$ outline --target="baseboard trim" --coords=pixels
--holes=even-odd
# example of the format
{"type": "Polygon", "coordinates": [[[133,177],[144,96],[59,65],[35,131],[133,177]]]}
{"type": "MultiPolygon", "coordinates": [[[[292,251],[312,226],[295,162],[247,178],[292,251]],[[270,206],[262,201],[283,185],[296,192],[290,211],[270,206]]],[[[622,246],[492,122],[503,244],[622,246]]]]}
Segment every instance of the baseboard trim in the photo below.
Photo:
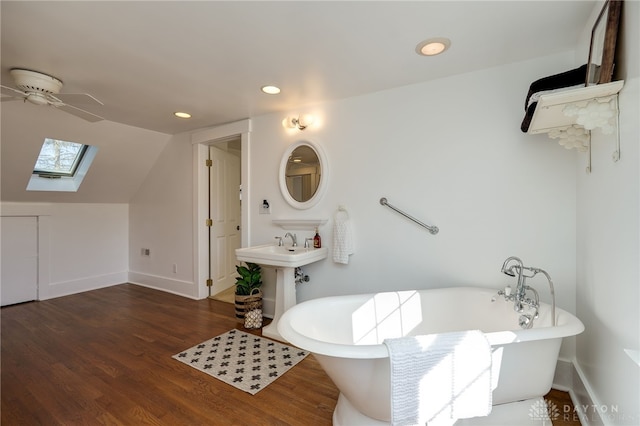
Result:
{"type": "Polygon", "coordinates": [[[99,276],[88,277],[74,280],[52,283],[47,284],[46,291],[39,292],[39,300],[46,300],[70,295],[112,286],[127,282],[127,272],[118,272],[99,276]]]}
{"type": "Polygon", "coordinates": [[[128,282],[137,285],[163,291],[196,300],[198,300],[198,289],[196,284],[192,282],[179,280],[137,272],[129,271],[128,276],[128,282]]]}
{"type": "Polygon", "coordinates": [[[558,360],[552,388],[562,391],[568,392],[574,406],[574,414],[578,416],[580,423],[584,426],[604,426],[601,415],[598,410],[599,406],[592,397],[593,393],[589,387],[585,379],[584,374],[578,365],[574,361],[558,360]]]}
{"type": "Polygon", "coordinates": [[[574,377],[573,393],[572,400],[575,396],[574,404],[577,412],[580,417],[581,424],[584,426],[604,426],[603,416],[600,412],[600,407],[602,407],[597,400],[593,391],[587,381],[584,373],[580,367],[574,361],[574,366],[576,373],[574,377]]]}

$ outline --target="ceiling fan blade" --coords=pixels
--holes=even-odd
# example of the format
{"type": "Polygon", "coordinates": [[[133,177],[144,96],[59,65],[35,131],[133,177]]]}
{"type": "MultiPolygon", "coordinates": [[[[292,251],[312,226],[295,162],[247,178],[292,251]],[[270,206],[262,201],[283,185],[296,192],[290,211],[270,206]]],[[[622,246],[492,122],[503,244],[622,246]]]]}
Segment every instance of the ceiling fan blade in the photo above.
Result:
{"type": "Polygon", "coordinates": [[[83,105],[104,105],[101,101],[89,94],[58,93],[54,95],[65,104],[76,105],[78,104],[83,105]]]}
{"type": "Polygon", "coordinates": [[[52,104],[57,108],[71,114],[90,122],[95,122],[104,120],[104,118],[97,115],[76,107],[71,105],[65,104],[52,104]]]}
{"type": "Polygon", "coordinates": [[[0,85],[1,90],[2,94],[4,94],[10,96],[14,96],[14,97],[18,94],[23,98],[27,96],[27,93],[24,92],[20,90],[10,87],[2,85],[0,85]]]}

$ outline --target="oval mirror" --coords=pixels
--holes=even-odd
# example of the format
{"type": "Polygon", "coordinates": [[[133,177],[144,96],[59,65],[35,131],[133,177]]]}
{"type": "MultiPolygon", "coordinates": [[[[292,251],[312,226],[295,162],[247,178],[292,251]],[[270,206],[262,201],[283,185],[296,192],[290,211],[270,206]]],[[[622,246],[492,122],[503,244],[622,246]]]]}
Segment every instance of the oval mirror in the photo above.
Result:
{"type": "Polygon", "coordinates": [[[279,178],[280,187],[284,198],[293,208],[304,209],[312,207],[320,200],[326,187],[327,167],[326,158],[318,144],[310,141],[298,141],[290,146],[284,154],[280,165],[279,178]]]}

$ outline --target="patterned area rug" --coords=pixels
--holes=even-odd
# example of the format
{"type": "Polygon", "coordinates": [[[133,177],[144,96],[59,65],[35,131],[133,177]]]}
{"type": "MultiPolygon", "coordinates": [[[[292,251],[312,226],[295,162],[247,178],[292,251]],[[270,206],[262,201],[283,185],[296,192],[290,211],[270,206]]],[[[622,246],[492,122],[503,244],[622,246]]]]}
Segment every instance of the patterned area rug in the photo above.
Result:
{"type": "Polygon", "coordinates": [[[309,353],[300,349],[234,329],[204,342],[173,356],[173,358],[253,395],[266,387],[287,371],[305,358],[309,353]]]}

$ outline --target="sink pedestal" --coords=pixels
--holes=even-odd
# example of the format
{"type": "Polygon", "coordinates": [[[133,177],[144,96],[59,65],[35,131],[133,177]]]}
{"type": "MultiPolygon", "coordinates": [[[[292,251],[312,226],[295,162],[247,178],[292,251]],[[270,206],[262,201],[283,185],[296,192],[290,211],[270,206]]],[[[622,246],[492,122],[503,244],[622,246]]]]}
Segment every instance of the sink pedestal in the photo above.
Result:
{"type": "Polygon", "coordinates": [[[296,304],[295,272],[295,268],[289,267],[276,267],[276,290],[275,311],[273,319],[271,323],[262,329],[262,335],[266,337],[278,340],[283,342],[287,342],[279,333],[277,329],[277,325],[280,318],[284,312],[296,304]]]}
{"type": "Polygon", "coordinates": [[[262,332],[263,336],[286,342],[277,329],[278,321],[285,311],[296,305],[295,268],[319,261],[327,257],[328,251],[326,247],[320,248],[306,248],[290,246],[280,246],[270,244],[236,249],[236,256],[239,261],[255,263],[276,268],[276,294],[274,318],[271,323],[263,328],[262,332]]]}

